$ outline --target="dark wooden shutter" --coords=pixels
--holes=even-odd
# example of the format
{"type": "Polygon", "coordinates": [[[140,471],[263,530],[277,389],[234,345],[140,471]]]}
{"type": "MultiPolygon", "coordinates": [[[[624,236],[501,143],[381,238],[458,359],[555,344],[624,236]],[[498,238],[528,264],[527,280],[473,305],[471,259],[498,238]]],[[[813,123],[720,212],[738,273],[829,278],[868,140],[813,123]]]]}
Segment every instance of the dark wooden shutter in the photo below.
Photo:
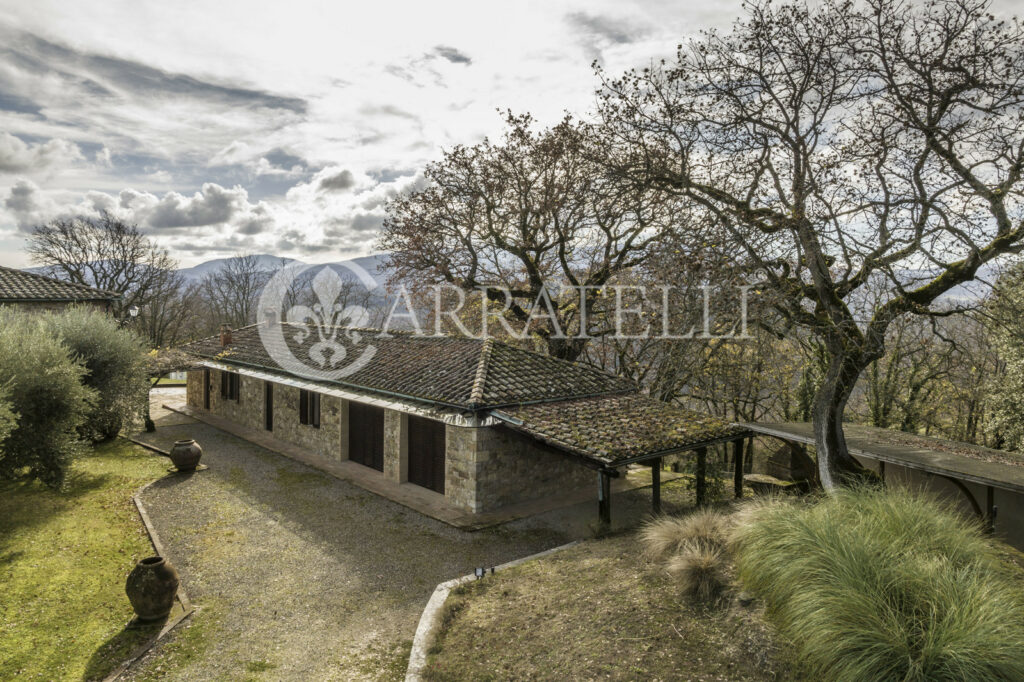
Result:
{"type": "Polygon", "coordinates": [[[203,369],[203,393],[204,409],[210,410],[211,404],[211,373],[209,369],[203,369]]]}
{"type": "Polygon", "coordinates": [[[274,391],[273,382],[265,381],[264,385],[265,389],[264,394],[264,404],[265,428],[268,432],[273,430],[274,391]]]}
{"type": "Polygon", "coordinates": [[[309,401],[310,409],[310,414],[309,423],[315,428],[320,428],[320,399],[321,397],[319,393],[311,392],[309,401]]]}
{"type": "Polygon", "coordinates": [[[350,460],[383,472],[384,412],[383,408],[350,401],[348,410],[349,426],[349,456],[350,460]]]}
{"type": "Polygon", "coordinates": [[[443,494],[445,490],[445,423],[410,415],[408,415],[408,478],[410,482],[443,494]]]}
{"type": "Polygon", "coordinates": [[[299,412],[300,424],[308,424],[308,414],[309,392],[300,388],[299,395],[299,412]]]}

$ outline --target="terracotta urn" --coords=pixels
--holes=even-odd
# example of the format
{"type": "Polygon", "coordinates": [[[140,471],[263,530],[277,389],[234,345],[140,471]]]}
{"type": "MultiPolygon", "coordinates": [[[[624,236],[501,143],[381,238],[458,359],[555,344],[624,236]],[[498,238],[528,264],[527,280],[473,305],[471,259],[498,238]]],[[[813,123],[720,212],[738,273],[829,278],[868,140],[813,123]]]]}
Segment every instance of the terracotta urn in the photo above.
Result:
{"type": "Polygon", "coordinates": [[[139,621],[158,621],[166,618],[172,609],[179,582],[178,574],[172,564],[162,556],[153,556],[141,560],[131,572],[126,581],[126,593],[139,621]]]}
{"type": "Polygon", "coordinates": [[[180,471],[192,471],[196,469],[202,455],[202,449],[195,441],[191,439],[176,441],[170,452],[170,457],[175,467],[180,471]]]}

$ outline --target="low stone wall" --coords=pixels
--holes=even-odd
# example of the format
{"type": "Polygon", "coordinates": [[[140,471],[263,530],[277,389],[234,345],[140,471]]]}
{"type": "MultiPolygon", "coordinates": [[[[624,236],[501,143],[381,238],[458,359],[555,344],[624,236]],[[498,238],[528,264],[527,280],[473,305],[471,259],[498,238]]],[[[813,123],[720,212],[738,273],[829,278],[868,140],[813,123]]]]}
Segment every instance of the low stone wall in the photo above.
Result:
{"type": "Polygon", "coordinates": [[[447,431],[446,498],[454,505],[473,512],[491,511],[510,505],[596,486],[596,473],[571,458],[542,447],[529,438],[502,427],[467,428],[448,425],[447,431]]]}

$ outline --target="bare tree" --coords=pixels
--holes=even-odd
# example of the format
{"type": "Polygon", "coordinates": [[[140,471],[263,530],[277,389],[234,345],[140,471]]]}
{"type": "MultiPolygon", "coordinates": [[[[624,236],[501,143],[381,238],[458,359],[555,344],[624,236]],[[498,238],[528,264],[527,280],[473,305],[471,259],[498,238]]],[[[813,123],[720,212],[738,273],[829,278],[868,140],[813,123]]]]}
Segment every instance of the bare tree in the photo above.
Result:
{"type": "Polygon", "coordinates": [[[229,258],[221,269],[207,274],[203,279],[201,286],[203,295],[208,302],[213,325],[226,324],[236,328],[256,323],[258,314],[257,306],[260,294],[273,273],[263,266],[258,256],[251,254],[244,254],[229,258]]]}
{"type": "Polygon", "coordinates": [[[848,452],[841,425],[846,404],[861,372],[884,353],[886,330],[901,314],[949,315],[949,308],[932,306],[943,293],[974,278],[980,266],[1023,247],[1021,174],[1024,169],[1024,33],[1017,22],[1002,22],[990,16],[984,0],[939,0],[921,7],[894,0],[869,0],[866,6],[831,0],[819,6],[752,4],[730,34],[707,34],[680,46],[675,61],[605,81],[599,111],[619,151],[611,162],[622,177],[657,187],[702,208],[730,232],[729,246],[760,266],[779,297],[779,312],[792,324],[806,328],[823,341],[830,361],[815,398],[813,416],[821,482],[828,488],[866,472],[848,452]],[[875,276],[887,279],[889,298],[872,309],[857,309],[857,292],[875,276]]]}
{"type": "Polygon", "coordinates": [[[55,220],[32,229],[26,249],[33,261],[46,266],[53,275],[68,281],[122,294],[122,298],[115,304],[114,314],[122,319],[126,310],[133,306],[142,308],[160,299],[176,286],[177,263],[134,225],[103,212],[98,218],[82,217],[55,220]]]}
{"type": "MultiPolygon", "coordinates": [[[[482,291],[498,310],[507,306],[508,315],[545,341],[549,354],[570,360],[579,357],[587,342],[580,332],[581,297],[588,313],[598,307],[598,289],[614,280],[617,275],[643,263],[681,217],[658,193],[611,180],[595,159],[608,153],[589,126],[569,119],[548,130],[534,133],[532,117],[508,115],[506,132],[500,143],[486,141],[471,147],[459,146],[445,153],[443,160],[428,165],[425,171],[430,186],[390,201],[379,247],[391,253],[389,264],[396,272],[396,281],[417,284],[449,283],[470,292],[482,291]],[[551,298],[555,320],[531,317],[531,309],[545,291],[551,298]],[[558,290],[563,283],[577,288],[563,297],[558,290]],[[502,286],[512,293],[507,302],[502,286]]],[[[608,329],[584,329],[596,336],[608,329]]]]}

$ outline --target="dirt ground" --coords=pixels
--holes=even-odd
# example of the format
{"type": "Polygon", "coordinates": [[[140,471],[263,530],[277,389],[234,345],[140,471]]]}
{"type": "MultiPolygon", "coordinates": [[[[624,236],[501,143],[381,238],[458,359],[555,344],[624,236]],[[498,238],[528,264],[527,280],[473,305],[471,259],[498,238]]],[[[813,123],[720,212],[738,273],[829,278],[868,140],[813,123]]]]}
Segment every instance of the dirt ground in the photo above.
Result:
{"type": "MultiPolygon", "coordinates": [[[[203,462],[210,468],[190,475],[173,474],[147,489],[143,501],[198,611],[131,670],[129,679],[211,680],[216,679],[316,680],[403,679],[412,637],[422,609],[437,583],[568,542],[587,533],[597,511],[594,503],[475,532],[461,531],[333,477],[187,417],[154,408],[158,431],[144,437],[165,448],[178,438],[195,438],[204,448],[203,462]]],[[[650,492],[640,489],[613,500],[623,521],[644,516],[650,492]]],[[[667,487],[663,493],[667,505],[682,503],[688,492],[667,487]]]]}

